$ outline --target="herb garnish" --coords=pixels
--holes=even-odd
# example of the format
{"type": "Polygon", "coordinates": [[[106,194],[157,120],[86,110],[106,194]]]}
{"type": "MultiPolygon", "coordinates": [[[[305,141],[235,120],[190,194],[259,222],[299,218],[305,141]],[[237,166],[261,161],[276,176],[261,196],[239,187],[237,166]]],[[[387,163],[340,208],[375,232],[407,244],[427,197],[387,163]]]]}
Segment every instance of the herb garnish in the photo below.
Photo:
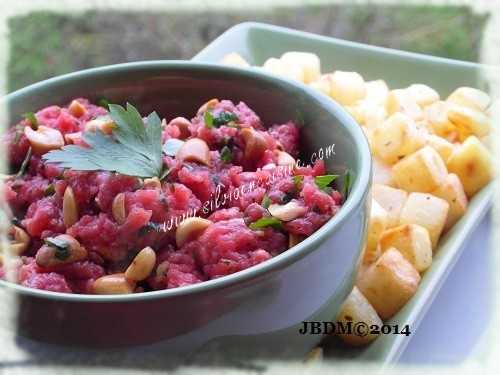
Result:
{"type": "Polygon", "coordinates": [[[351,170],[347,169],[344,173],[343,178],[344,178],[344,182],[342,190],[342,194],[344,201],[346,200],[350,192],[352,186],[353,180],[353,176],[351,170]]]}
{"type": "Polygon", "coordinates": [[[106,99],[106,98],[102,98],[97,101],[97,105],[106,109],[108,109],[110,104],[109,100],[106,99]]]}
{"type": "Polygon", "coordinates": [[[32,129],[35,130],[38,128],[38,121],[34,113],[32,112],[28,112],[24,114],[23,115],[24,119],[28,121],[29,122],[32,129]]]}
{"type": "Polygon", "coordinates": [[[226,163],[228,163],[232,161],[232,153],[231,149],[227,146],[224,146],[221,151],[220,154],[220,159],[226,163]]]}
{"type": "Polygon", "coordinates": [[[228,126],[237,127],[235,123],[239,120],[237,115],[231,112],[225,111],[220,112],[216,117],[211,111],[207,110],[204,114],[204,120],[206,128],[218,128],[223,125],[228,126]]]}
{"type": "Polygon", "coordinates": [[[268,195],[266,194],[265,194],[262,200],[261,205],[263,208],[268,209],[268,208],[272,202],[271,201],[268,195]]]}
{"type": "Polygon", "coordinates": [[[254,222],[249,225],[249,228],[255,230],[264,229],[270,227],[274,228],[275,229],[280,229],[282,228],[282,224],[280,220],[278,218],[270,216],[271,217],[263,217],[254,222]]]}
{"type": "Polygon", "coordinates": [[[69,258],[70,254],[70,244],[66,241],[64,240],[51,237],[47,237],[44,241],[47,245],[55,249],[55,253],[54,256],[58,259],[62,261],[63,261],[69,258]]]}
{"type": "Polygon", "coordinates": [[[62,167],[85,171],[105,170],[138,177],[161,177],[164,172],[162,158],[161,131],[161,120],[154,111],[147,117],[145,125],[140,114],[135,107],[128,103],[126,109],[118,105],[109,104],[110,116],[117,126],[110,136],[105,135],[98,128],[95,132],[87,132],[83,133],[83,140],[91,147],[87,148],[75,145],[67,145],[59,150],[53,150],[43,155],[43,159],[49,163],[57,163],[62,167]]]}
{"type": "Polygon", "coordinates": [[[167,140],[163,146],[163,153],[167,155],[167,156],[171,156],[174,157],[179,149],[185,142],[179,139],[173,138],[167,140]]]}
{"type": "Polygon", "coordinates": [[[29,163],[31,159],[32,152],[32,148],[30,146],[23,161],[18,172],[17,173],[14,177],[15,178],[19,178],[25,173],[29,163]]]}
{"type": "Polygon", "coordinates": [[[322,190],[325,190],[331,182],[332,182],[339,176],[337,175],[323,175],[321,176],[316,176],[315,178],[315,182],[318,187],[322,190]]]}
{"type": "Polygon", "coordinates": [[[303,176],[301,175],[296,175],[292,177],[292,179],[294,183],[297,190],[301,189],[300,188],[300,186],[303,180],[303,176]]]}
{"type": "Polygon", "coordinates": [[[55,188],[53,184],[50,184],[45,188],[44,192],[44,196],[50,196],[54,194],[55,194],[55,188]]]}

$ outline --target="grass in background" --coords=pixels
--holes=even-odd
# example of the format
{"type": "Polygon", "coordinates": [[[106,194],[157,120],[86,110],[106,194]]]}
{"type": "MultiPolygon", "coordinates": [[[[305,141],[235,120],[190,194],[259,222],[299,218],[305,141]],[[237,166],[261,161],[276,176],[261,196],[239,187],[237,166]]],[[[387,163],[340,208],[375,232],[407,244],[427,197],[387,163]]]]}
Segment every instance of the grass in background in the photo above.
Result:
{"type": "Polygon", "coordinates": [[[10,60],[8,68],[9,82],[9,92],[37,81],[60,74],[85,68],[123,62],[154,59],[189,59],[229,27],[244,21],[260,21],[360,42],[470,61],[477,61],[482,33],[487,17],[474,14],[467,7],[439,7],[423,6],[415,7],[343,6],[307,6],[292,8],[273,8],[263,11],[228,12],[218,11],[199,13],[145,13],[91,12],[74,16],[45,12],[37,12],[9,19],[10,43],[10,60]]]}

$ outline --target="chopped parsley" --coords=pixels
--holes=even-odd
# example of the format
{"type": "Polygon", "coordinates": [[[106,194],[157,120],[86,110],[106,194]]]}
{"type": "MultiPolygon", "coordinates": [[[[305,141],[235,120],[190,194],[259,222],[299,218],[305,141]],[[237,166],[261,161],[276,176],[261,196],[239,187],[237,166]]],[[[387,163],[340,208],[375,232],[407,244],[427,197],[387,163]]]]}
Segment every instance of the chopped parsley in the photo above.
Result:
{"type": "Polygon", "coordinates": [[[344,173],[343,177],[344,181],[342,190],[342,194],[344,201],[346,200],[349,194],[352,187],[353,181],[353,172],[351,172],[348,168],[344,173]]]}
{"type": "Polygon", "coordinates": [[[226,163],[230,163],[232,160],[232,153],[231,149],[227,146],[224,146],[221,151],[220,154],[220,159],[226,163]]]}
{"type": "Polygon", "coordinates": [[[250,229],[256,230],[263,229],[270,227],[274,228],[275,229],[280,229],[282,228],[282,224],[280,220],[279,219],[275,217],[270,216],[268,217],[263,217],[254,222],[249,225],[250,229]]]}
{"type": "Polygon", "coordinates": [[[301,175],[296,175],[292,177],[292,179],[294,183],[297,190],[300,190],[300,185],[301,185],[303,180],[303,176],[301,175]]]}
{"type": "Polygon", "coordinates": [[[339,176],[337,175],[323,175],[321,176],[316,176],[315,178],[315,182],[318,187],[322,190],[325,190],[330,184],[332,182],[339,176]]]}
{"type": "Polygon", "coordinates": [[[235,114],[231,112],[225,111],[220,112],[216,117],[212,112],[208,110],[204,114],[204,120],[206,128],[218,128],[221,126],[239,127],[236,124],[239,119],[235,114]]]}
{"type": "Polygon", "coordinates": [[[50,184],[45,188],[44,192],[44,196],[50,196],[54,194],[55,194],[55,188],[53,184],[50,184]]]}
{"type": "Polygon", "coordinates": [[[270,206],[271,202],[271,201],[268,195],[266,194],[265,194],[262,200],[261,205],[262,207],[266,209],[270,206]]]}
{"type": "Polygon", "coordinates": [[[29,122],[32,129],[35,130],[38,128],[38,121],[34,113],[32,112],[28,112],[23,114],[24,119],[28,121],[29,122]]]}

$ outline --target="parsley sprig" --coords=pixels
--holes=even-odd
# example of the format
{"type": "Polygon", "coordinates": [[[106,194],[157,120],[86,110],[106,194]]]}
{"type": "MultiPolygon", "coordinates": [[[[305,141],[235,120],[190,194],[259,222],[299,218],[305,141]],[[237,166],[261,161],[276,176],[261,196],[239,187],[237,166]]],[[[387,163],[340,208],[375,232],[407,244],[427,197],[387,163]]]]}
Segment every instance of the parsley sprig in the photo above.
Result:
{"type": "Polygon", "coordinates": [[[62,167],[85,171],[105,170],[138,177],[162,177],[164,173],[162,158],[161,129],[161,120],[155,112],[147,116],[145,123],[135,107],[128,103],[126,109],[119,105],[113,104],[108,105],[111,117],[117,126],[111,135],[106,135],[97,129],[96,132],[87,132],[83,133],[83,140],[90,146],[87,148],[75,145],[67,145],[59,150],[54,150],[43,155],[43,159],[49,163],[57,163],[62,167]]]}

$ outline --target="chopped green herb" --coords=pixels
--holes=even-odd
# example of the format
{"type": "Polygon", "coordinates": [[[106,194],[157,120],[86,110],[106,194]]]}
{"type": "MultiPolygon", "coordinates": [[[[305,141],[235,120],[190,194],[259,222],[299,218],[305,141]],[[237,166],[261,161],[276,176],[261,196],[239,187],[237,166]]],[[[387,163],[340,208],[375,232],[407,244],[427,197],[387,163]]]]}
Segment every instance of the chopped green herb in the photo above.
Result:
{"type": "Polygon", "coordinates": [[[231,126],[235,126],[236,124],[235,123],[239,120],[237,116],[234,113],[230,112],[224,111],[219,113],[215,118],[214,116],[213,126],[218,127],[231,124],[231,126]]]}
{"type": "Polygon", "coordinates": [[[32,155],[32,149],[30,146],[23,161],[21,165],[19,170],[15,176],[15,178],[20,178],[25,173],[32,155]]]}
{"type": "Polygon", "coordinates": [[[315,178],[315,182],[318,187],[323,190],[332,182],[339,176],[337,175],[324,175],[322,176],[316,176],[315,178]]]}
{"type": "Polygon", "coordinates": [[[153,231],[160,232],[163,230],[164,226],[161,224],[156,223],[152,222],[148,222],[147,224],[140,228],[138,234],[139,236],[143,236],[153,231]]]}
{"type": "Polygon", "coordinates": [[[254,222],[249,225],[250,229],[256,230],[263,229],[270,227],[274,228],[275,229],[280,229],[282,228],[282,224],[280,220],[274,217],[270,216],[271,217],[263,217],[254,222]]]}
{"type": "Polygon", "coordinates": [[[47,237],[44,241],[47,245],[54,248],[55,252],[54,256],[58,259],[62,261],[66,260],[70,255],[70,245],[67,241],[51,237],[47,237]]]}
{"type": "Polygon", "coordinates": [[[170,174],[171,170],[172,169],[164,168],[163,171],[160,176],[159,179],[161,182],[164,179],[170,174]]]}
{"type": "Polygon", "coordinates": [[[167,140],[163,146],[163,153],[167,155],[168,156],[175,156],[177,152],[180,148],[185,142],[181,140],[174,138],[172,138],[167,140]]]}
{"type": "Polygon", "coordinates": [[[352,187],[353,179],[353,172],[351,172],[348,168],[344,173],[343,177],[344,179],[342,191],[343,200],[345,201],[347,198],[349,194],[352,187]]]}
{"type": "Polygon", "coordinates": [[[292,179],[294,183],[297,190],[299,190],[303,180],[303,176],[301,175],[296,175],[292,177],[292,179]]]}
{"type": "Polygon", "coordinates": [[[53,150],[43,155],[43,159],[49,163],[57,163],[62,167],[85,171],[93,171],[98,170],[111,171],[132,176],[143,177],[160,177],[163,171],[161,136],[161,120],[155,112],[151,113],[147,118],[145,124],[140,114],[135,107],[128,103],[126,109],[118,105],[109,104],[110,116],[117,125],[112,134],[108,136],[99,131],[93,132],[87,132],[83,133],[83,139],[90,147],[86,148],[75,145],[67,145],[59,150],[53,150]]]}
{"type": "Polygon", "coordinates": [[[204,122],[206,127],[209,128],[213,128],[214,126],[214,119],[213,115],[211,111],[207,110],[204,114],[204,122]]]}
{"type": "Polygon", "coordinates": [[[97,105],[106,109],[109,109],[110,101],[105,98],[102,98],[97,101],[97,105]]]}
{"type": "Polygon", "coordinates": [[[235,123],[239,120],[236,114],[231,112],[225,111],[220,112],[216,117],[211,111],[207,110],[204,114],[204,120],[206,128],[212,128],[216,127],[217,128],[224,125],[224,126],[235,127],[240,127],[235,123]]]}
{"type": "Polygon", "coordinates": [[[45,190],[44,191],[44,196],[50,196],[54,194],[55,194],[55,188],[53,184],[49,184],[45,190]]]}
{"type": "Polygon", "coordinates": [[[38,128],[38,121],[35,114],[32,112],[28,112],[24,114],[23,115],[24,119],[28,121],[29,121],[31,128],[35,130],[38,128]]]}
{"type": "Polygon", "coordinates": [[[225,162],[226,163],[230,163],[232,160],[232,153],[231,149],[227,146],[224,146],[222,149],[220,154],[221,160],[225,162]]]}
{"type": "Polygon", "coordinates": [[[262,200],[261,205],[263,207],[266,209],[270,206],[271,202],[271,201],[268,195],[266,194],[265,194],[262,200]]]}

